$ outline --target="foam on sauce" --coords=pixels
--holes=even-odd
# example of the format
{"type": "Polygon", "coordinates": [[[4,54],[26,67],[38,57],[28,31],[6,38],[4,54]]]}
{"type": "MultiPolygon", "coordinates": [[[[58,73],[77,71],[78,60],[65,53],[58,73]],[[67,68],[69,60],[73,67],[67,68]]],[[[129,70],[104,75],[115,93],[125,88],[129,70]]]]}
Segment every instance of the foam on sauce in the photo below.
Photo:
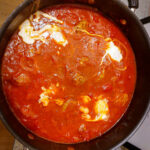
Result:
{"type": "Polygon", "coordinates": [[[22,38],[25,43],[30,44],[32,44],[36,41],[34,40],[39,40],[43,42],[44,43],[46,43],[47,39],[49,36],[57,42],[55,43],[61,44],[59,45],[65,46],[69,43],[68,42],[64,36],[61,31],[61,28],[56,25],[46,25],[39,30],[37,31],[34,30],[33,27],[28,19],[26,20],[21,24],[19,33],[18,33],[22,38]]]}
{"type": "Polygon", "coordinates": [[[40,17],[42,16],[50,20],[50,21],[54,21],[58,23],[63,24],[63,21],[60,20],[55,17],[52,16],[48,14],[41,11],[38,11],[36,12],[32,15],[31,15],[30,19],[36,22],[39,22],[40,17]],[[33,15],[35,15],[35,18],[33,18],[33,15]]]}
{"type": "Polygon", "coordinates": [[[92,122],[96,122],[100,120],[102,120],[107,121],[109,117],[109,112],[108,103],[107,105],[108,100],[106,99],[98,99],[95,104],[94,106],[95,114],[96,114],[93,120],[89,114],[89,109],[86,107],[81,106],[80,109],[81,112],[83,112],[82,117],[85,121],[92,122]]]}
{"type": "Polygon", "coordinates": [[[112,41],[108,43],[108,47],[106,51],[106,53],[108,53],[111,57],[113,60],[120,62],[123,58],[119,48],[118,48],[112,41]]]}

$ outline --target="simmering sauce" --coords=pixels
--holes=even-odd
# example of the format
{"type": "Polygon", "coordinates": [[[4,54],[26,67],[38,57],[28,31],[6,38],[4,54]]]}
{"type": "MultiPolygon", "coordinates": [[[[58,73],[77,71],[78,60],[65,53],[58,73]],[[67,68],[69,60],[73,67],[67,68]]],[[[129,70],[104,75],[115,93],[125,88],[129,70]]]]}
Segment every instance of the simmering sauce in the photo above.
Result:
{"type": "Polygon", "coordinates": [[[121,117],[125,112],[131,100],[135,86],[136,74],[136,68],[134,56],[131,46],[126,38],[116,25],[106,18],[99,12],[94,11],[88,8],[81,8],[80,6],[60,5],[46,8],[38,11],[23,22],[11,38],[7,46],[4,54],[2,67],[3,87],[4,92],[11,109],[19,121],[28,129],[39,136],[55,142],[66,143],[73,143],[87,141],[101,135],[110,129],[121,117]]]}

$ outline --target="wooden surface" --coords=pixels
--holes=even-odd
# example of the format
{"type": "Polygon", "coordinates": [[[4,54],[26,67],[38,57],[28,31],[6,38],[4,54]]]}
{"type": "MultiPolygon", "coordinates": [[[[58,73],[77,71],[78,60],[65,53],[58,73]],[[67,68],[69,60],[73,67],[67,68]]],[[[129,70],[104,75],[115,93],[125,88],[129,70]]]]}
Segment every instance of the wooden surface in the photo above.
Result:
{"type": "MultiPolygon", "coordinates": [[[[22,0],[0,0],[0,28],[1,26],[5,20],[16,7],[22,2],[24,1],[22,0]]],[[[13,137],[7,130],[1,122],[0,120],[0,150],[12,150],[13,145],[14,141],[14,138],[13,137]]]]}
{"type": "Polygon", "coordinates": [[[12,150],[13,145],[14,141],[14,139],[12,135],[8,132],[0,120],[0,150],[12,150]]]}
{"type": "Polygon", "coordinates": [[[1,26],[5,20],[16,7],[22,2],[24,1],[22,0],[0,0],[0,28],[1,26]]]}

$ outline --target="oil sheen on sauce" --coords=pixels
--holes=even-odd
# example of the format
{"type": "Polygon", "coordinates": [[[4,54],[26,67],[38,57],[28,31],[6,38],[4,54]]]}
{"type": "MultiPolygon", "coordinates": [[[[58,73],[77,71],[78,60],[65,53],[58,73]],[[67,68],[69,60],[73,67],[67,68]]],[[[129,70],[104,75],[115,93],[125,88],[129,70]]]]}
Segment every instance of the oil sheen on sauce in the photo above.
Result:
{"type": "Polygon", "coordinates": [[[76,6],[63,5],[50,7],[38,11],[25,20],[11,38],[7,46],[4,54],[2,67],[3,87],[4,92],[11,109],[19,121],[28,129],[39,136],[55,142],[66,143],[74,143],[87,141],[101,135],[113,127],[125,112],[131,100],[134,91],[136,76],[136,68],[134,56],[132,49],[128,41],[119,29],[109,20],[100,13],[89,9],[76,6]]]}

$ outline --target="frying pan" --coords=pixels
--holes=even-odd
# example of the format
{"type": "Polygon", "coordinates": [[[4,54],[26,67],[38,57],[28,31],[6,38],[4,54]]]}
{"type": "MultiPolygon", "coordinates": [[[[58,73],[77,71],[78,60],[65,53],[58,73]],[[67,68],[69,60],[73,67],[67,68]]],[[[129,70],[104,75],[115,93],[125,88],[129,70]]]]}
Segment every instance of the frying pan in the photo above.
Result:
{"type": "MultiPolygon", "coordinates": [[[[61,144],[48,141],[35,135],[34,134],[32,138],[28,138],[28,134],[33,134],[20,124],[11,111],[5,99],[2,87],[2,79],[0,74],[0,117],[3,122],[8,129],[15,137],[19,141],[26,146],[31,149],[48,150],[67,150],[69,146],[77,150],[102,150],[115,149],[119,146],[126,142],[136,131],[143,121],[148,111],[150,104],[149,95],[150,97],[150,71],[149,67],[150,63],[150,45],[149,38],[142,24],[130,9],[118,0],[26,0],[10,15],[2,27],[0,31],[0,67],[2,63],[2,59],[4,52],[5,48],[12,34],[18,27],[21,23],[24,20],[32,13],[39,9],[49,6],[59,4],[72,3],[76,3],[82,5],[87,5],[96,8],[102,12],[107,16],[114,21],[128,39],[133,49],[135,55],[137,68],[137,80],[134,94],[130,105],[127,111],[120,121],[110,130],[107,133],[88,142],[84,142],[75,144],[61,144]],[[128,23],[125,25],[120,24],[120,19],[125,19],[128,23]]],[[[130,6],[133,6],[133,8],[136,8],[136,0],[130,1],[130,6]]]]}

